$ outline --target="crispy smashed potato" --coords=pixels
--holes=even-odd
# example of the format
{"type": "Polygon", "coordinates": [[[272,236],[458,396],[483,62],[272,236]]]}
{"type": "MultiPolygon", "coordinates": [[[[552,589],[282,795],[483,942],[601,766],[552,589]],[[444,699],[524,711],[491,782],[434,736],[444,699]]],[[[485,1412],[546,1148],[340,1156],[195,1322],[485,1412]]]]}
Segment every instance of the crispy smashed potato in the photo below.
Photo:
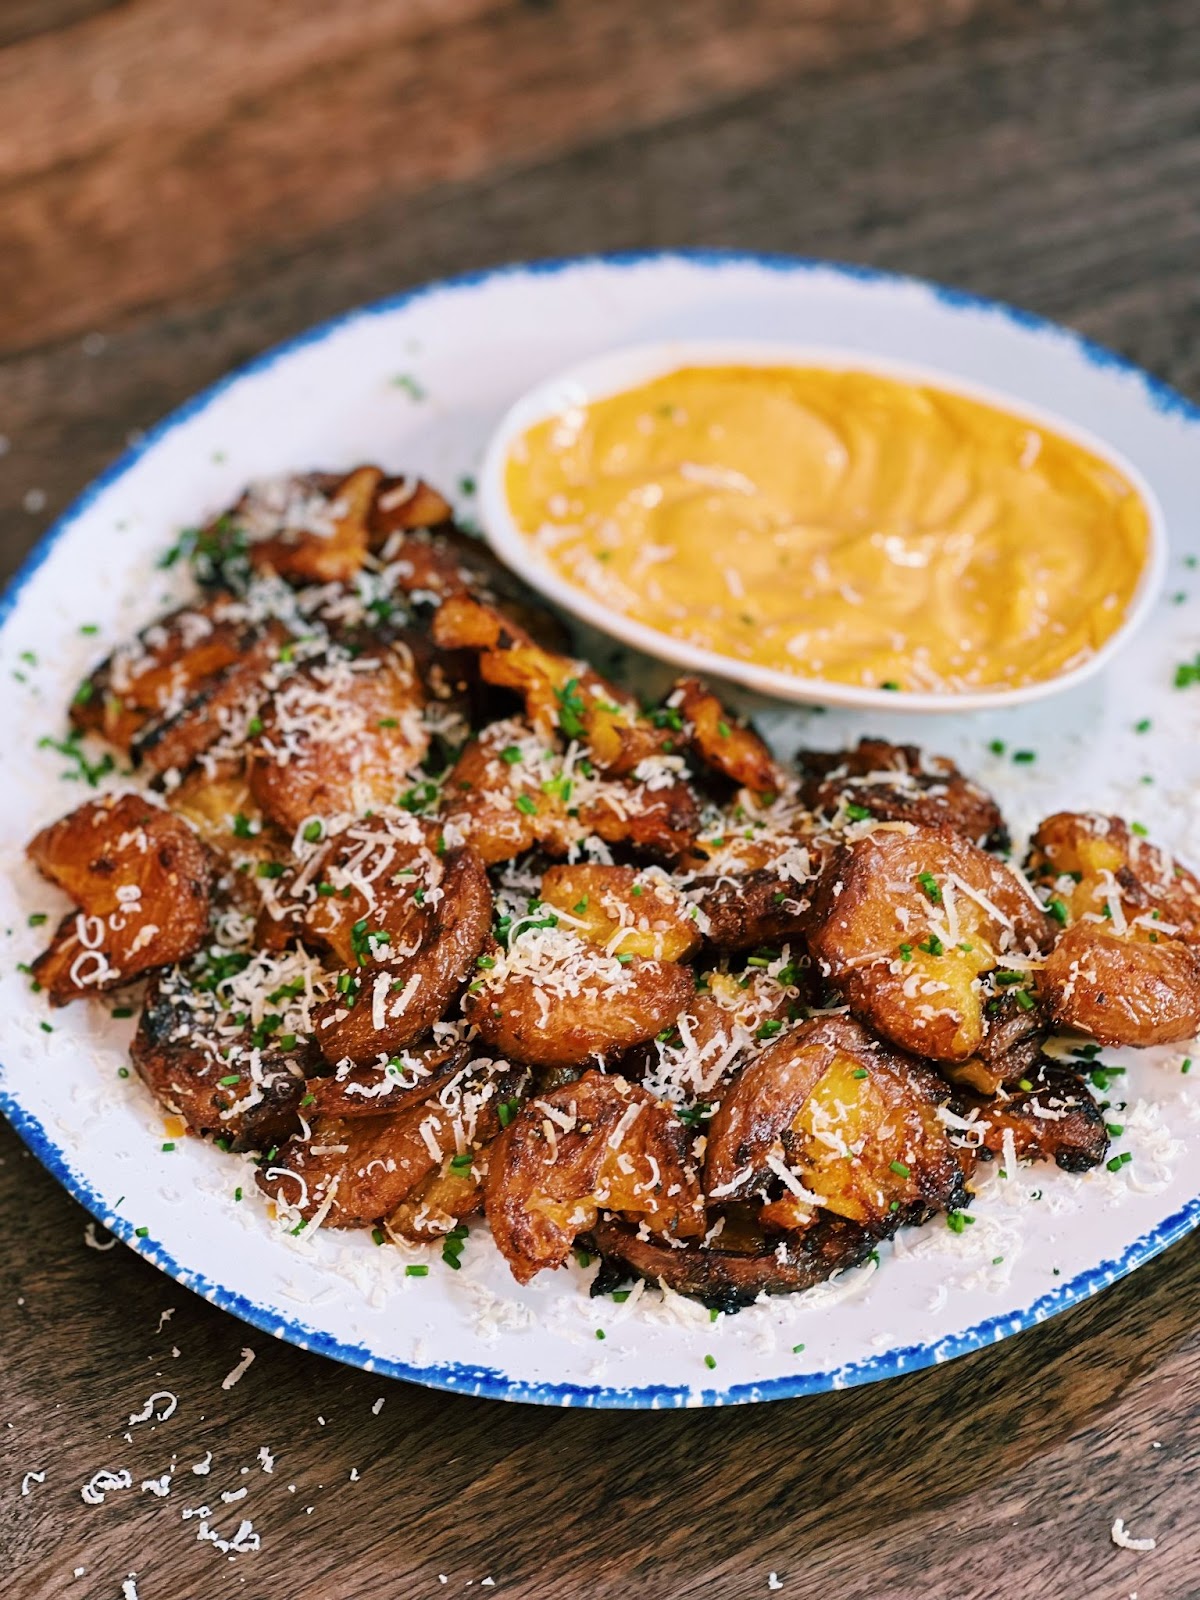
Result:
{"type": "Polygon", "coordinates": [[[669,1106],[623,1079],[589,1071],[577,1081],[526,1103],[493,1152],[485,1190],[486,1213],[496,1242],[519,1283],[528,1283],[539,1271],[563,1265],[576,1238],[593,1226],[602,1211],[633,1219],[657,1237],[685,1239],[702,1235],[705,1225],[698,1181],[690,1154],[691,1135],[669,1106]]]}
{"type": "Polygon", "coordinates": [[[371,656],[331,651],[326,658],[300,667],[272,692],[253,732],[250,750],[250,786],[257,802],[272,821],[290,835],[308,820],[348,812],[356,814],[394,801],[428,748],[428,734],[420,715],[424,697],[406,653],[386,648],[371,656]]]}
{"type": "Polygon", "coordinates": [[[435,909],[445,894],[442,884],[447,862],[440,827],[406,812],[389,807],[326,830],[323,825],[311,823],[294,848],[295,867],[263,880],[259,943],[274,942],[269,924],[276,924],[286,940],[298,938],[311,947],[329,952],[345,967],[358,967],[377,957],[395,956],[420,944],[432,923],[435,909]]]}
{"type": "Polygon", "coordinates": [[[801,797],[812,811],[840,822],[868,819],[906,822],[929,827],[947,826],[980,847],[1007,849],[1009,834],[994,798],[964,776],[949,758],[929,755],[912,745],[897,746],[878,739],[863,739],[851,750],[830,752],[800,751],[796,757],[801,776],[801,797]]]}
{"type": "Polygon", "coordinates": [[[1185,1041],[1200,1033],[1200,964],[1192,948],[1173,938],[1155,944],[1119,936],[1096,924],[1081,922],[1067,929],[1037,974],[1037,994],[1054,1026],[1076,1029],[1107,1045],[1143,1047],[1185,1041]]]}
{"type": "Polygon", "coordinates": [[[86,679],[71,704],[71,722],[81,731],[97,733],[129,756],[147,776],[154,777],[173,769],[182,773],[223,734],[222,717],[244,703],[254,701],[287,633],[280,624],[255,622],[230,594],[218,594],[202,605],[181,608],[116,650],[86,679]]]}
{"type": "Polygon", "coordinates": [[[598,1057],[610,1057],[652,1038],[674,1021],[695,989],[691,972],[669,961],[607,954],[540,907],[522,923],[514,924],[507,949],[493,941],[486,951],[464,1001],[464,1012],[490,1046],[516,1061],[543,1067],[570,1066],[598,1057]]]}
{"type": "Polygon", "coordinates": [[[356,1065],[348,1060],[341,1062],[333,1075],[310,1079],[306,1087],[306,1101],[313,1118],[352,1118],[394,1113],[421,1104],[466,1066],[470,1046],[457,1042],[413,1051],[403,1051],[380,1064],[356,1065]]]}
{"type": "Polygon", "coordinates": [[[248,560],[259,572],[273,572],[290,582],[320,584],[351,581],[362,566],[370,545],[369,520],[382,475],[377,467],[360,467],[345,475],[312,474],[302,477],[270,480],[249,490],[232,510],[211,527],[210,537],[219,539],[232,531],[246,540],[248,560]]]}
{"type": "Polygon", "coordinates": [[[1052,912],[1063,924],[1084,920],[1108,924],[1107,932],[1149,942],[1175,937],[1189,944],[1200,944],[1200,879],[1145,837],[1135,834],[1121,818],[1095,814],[1057,813],[1043,821],[1032,838],[1027,871],[1046,897],[1052,912]]]}
{"type": "Polygon", "coordinates": [[[475,1148],[493,1138],[500,1127],[499,1104],[514,1092],[515,1076],[488,1063],[467,1068],[432,1097],[395,1114],[313,1121],[307,1138],[301,1133],[289,1140],[258,1176],[259,1187],[290,1214],[298,1214],[307,1224],[320,1216],[325,1226],[342,1228],[371,1225],[393,1213],[454,1159],[469,1173],[475,1148]]]}
{"type": "Polygon", "coordinates": [[[666,874],[657,869],[636,870],[630,867],[581,864],[550,868],[542,877],[540,899],[560,913],[560,919],[587,940],[613,954],[640,956],[661,961],[683,961],[695,953],[702,943],[694,907],[689,906],[666,874]]]}
{"type": "Polygon", "coordinates": [[[55,1006],[114,987],[152,969],[179,962],[198,948],[207,929],[213,873],[210,853],[185,822],[139,795],[128,794],[89,802],[38,833],[26,849],[29,858],[39,871],[68,895],[79,909],[63,917],[48,948],[33,962],[33,975],[55,1006]]]}
{"type": "Polygon", "coordinates": [[[961,1130],[967,1137],[965,1148],[984,1158],[1011,1159],[1005,1152],[1009,1147],[1016,1159],[1052,1160],[1066,1172],[1083,1172],[1099,1165],[1108,1153],[1109,1138],[1102,1112],[1080,1075],[1066,1064],[1043,1057],[1027,1067],[1025,1076],[1002,1094],[990,1098],[974,1095],[959,1095],[952,1108],[972,1125],[961,1130]],[[1005,1134],[1012,1135],[1011,1148],[1005,1134]]]}
{"type": "Polygon", "coordinates": [[[486,682],[515,690],[524,698],[527,719],[542,739],[582,740],[592,761],[603,771],[617,775],[633,774],[642,762],[675,750],[673,731],[661,717],[662,727],[640,716],[635,700],[582,662],[544,649],[511,617],[464,594],[456,594],[443,603],[434,620],[434,636],[440,647],[479,651],[479,671],[486,682]]]}
{"type": "Polygon", "coordinates": [[[652,860],[675,860],[691,847],[699,827],[699,812],[693,793],[683,780],[652,788],[633,780],[600,778],[587,759],[564,757],[516,718],[492,724],[465,747],[446,784],[444,814],[489,865],[510,860],[536,846],[555,856],[565,856],[592,833],[610,844],[625,844],[652,860]]]}
{"type": "Polygon", "coordinates": [[[687,1296],[695,1297],[710,1309],[735,1312],[764,1294],[796,1293],[822,1282],[836,1272],[858,1266],[868,1259],[877,1241],[869,1231],[833,1217],[820,1220],[800,1235],[765,1235],[755,1221],[724,1216],[725,1225],[711,1242],[688,1242],[683,1248],[652,1236],[645,1237],[624,1222],[600,1219],[593,1225],[589,1238],[608,1266],[687,1296]]]}
{"type": "Polygon", "coordinates": [[[703,764],[735,784],[757,794],[777,794],[790,786],[787,776],[756,732],[733,717],[714,694],[693,678],[680,680],[667,705],[677,707],[685,723],[690,747],[703,764]]]}
{"type": "Polygon", "coordinates": [[[373,937],[371,928],[364,929],[358,965],[338,977],[338,996],[325,1004],[317,1015],[316,1040],[327,1060],[335,1064],[346,1058],[360,1064],[408,1048],[443,1017],[475,963],[491,926],[492,894],[484,865],[469,848],[448,852],[440,885],[443,894],[436,905],[422,909],[418,947],[393,950],[390,943],[373,937]]]}
{"type": "Polygon", "coordinates": [[[798,1025],[746,1066],[710,1123],[705,1165],[705,1189],[711,1203],[764,1196],[760,1220],[766,1228],[791,1231],[808,1227],[824,1210],[884,1236],[939,1209],[952,1209],[966,1202],[962,1173],[937,1114],[951,1091],[924,1066],[887,1048],[848,1017],[821,1017],[798,1025]]]}
{"type": "Polygon", "coordinates": [[[233,1150],[265,1150],[286,1140],[298,1126],[300,1102],[305,1093],[305,1047],[284,1050],[272,1039],[256,1045],[251,1027],[231,1023],[213,990],[196,989],[183,974],[174,971],[153,981],[129,1052],[136,1071],[166,1111],[179,1117],[193,1133],[224,1139],[233,1150]]]}
{"type": "Polygon", "coordinates": [[[995,991],[982,981],[999,970],[999,985],[1020,988],[1030,1008],[1035,1004],[1020,966],[1050,947],[1056,927],[1015,872],[950,829],[886,825],[842,846],[828,859],[814,897],[809,945],[821,969],[844,993],[855,1015],[902,1049],[939,1061],[962,1061],[979,1054],[988,1030],[987,1004],[995,991]]]}
{"type": "Polygon", "coordinates": [[[1037,990],[1054,1024],[1088,1033],[1104,1044],[1139,1046],[1178,1042],[1195,1036],[1200,1023],[1200,880],[1167,854],[1136,834],[1119,818],[1090,814],[1058,813],[1043,821],[1032,839],[1028,867],[1054,918],[1067,928],[1037,977],[1037,990]]]}

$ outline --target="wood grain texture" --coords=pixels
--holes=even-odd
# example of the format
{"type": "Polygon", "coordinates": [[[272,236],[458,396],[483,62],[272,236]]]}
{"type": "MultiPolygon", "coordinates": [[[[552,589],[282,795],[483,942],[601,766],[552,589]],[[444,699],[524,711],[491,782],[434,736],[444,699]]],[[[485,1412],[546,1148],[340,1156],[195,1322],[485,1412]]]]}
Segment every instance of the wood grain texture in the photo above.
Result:
{"type": "MultiPolygon", "coordinates": [[[[1200,16],[1192,0],[822,2],[517,4],[509,0],[357,0],[252,8],[222,0],[12,1],[0,10],[0,426],[0,558],[9,572],[38,531],[142,426],[246,356],[322,317],[428,277],[522,256],[653,245],[713,244],[830,255],[933,276],[1067,320],[1200,394],[1200,16]]],[[[1200,1535],[1193,1515],[1200,1473],[1200,1253],[1188,1242],[1093,1302],[994,1350],[883,1386],[763,1408],[688,1415],[581,1415],[476,1402],[381,1382],[274,1343],[203,1304],[120,1247],[99,1254],[84,1245],[85,1216],[4,1130],[0,1149],[0,1591],[19,1600],[115,1600],[132,1571],[139,1600],[383,1600],[481,1591],[509,1597],[755,1597],[778,1572],[785,1599],[929,1600],[1185,1600],[1200,1593],[1200,1535]],[[98,1467],[128,1467],[140,1485],[176,1456],[170,1498],[132,1490],[89,1508],[78,1491],[98,1467]],[[223,1536],[251,1517],[263,1548],[229,1562],[180,1513],[204,1503],[223,1536]],[[127,1430],[127,1419],[160,1386],[180,1396],[169,1421],[127,1430]],[[1107,1531],[1116,1515],[1160,1542],[1148,1555],[1116,1550],[1107,1531]],[[234,1389],[221,1389],[245,1346],[257,1357],[234,1389]],[[212,1449],[210,1475],[190,1471],[212,1449]]]]}

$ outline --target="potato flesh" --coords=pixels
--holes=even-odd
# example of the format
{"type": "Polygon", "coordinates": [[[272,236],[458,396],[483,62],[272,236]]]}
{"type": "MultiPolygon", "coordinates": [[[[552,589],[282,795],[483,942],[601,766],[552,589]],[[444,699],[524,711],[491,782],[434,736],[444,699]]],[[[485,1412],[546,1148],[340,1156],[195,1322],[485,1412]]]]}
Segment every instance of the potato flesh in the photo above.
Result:
{"type": "Polygon", "coordinates": [[[567,915],[569,927],[590,942],[609,951],[663,961],[683,961],[699,948],[701,940],[694,915],[664,873],[640,872],[630,867],[581,865],[554,867],[542,876],[541,900],[567,915]]]}

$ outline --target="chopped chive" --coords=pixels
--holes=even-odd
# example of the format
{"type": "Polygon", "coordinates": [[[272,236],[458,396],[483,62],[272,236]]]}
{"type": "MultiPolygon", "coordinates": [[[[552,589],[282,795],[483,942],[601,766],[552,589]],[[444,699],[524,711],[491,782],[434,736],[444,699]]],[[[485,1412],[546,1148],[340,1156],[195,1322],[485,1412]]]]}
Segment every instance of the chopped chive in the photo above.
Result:
{"type": "Polygon", "coordinates": [[[710,1354],[706,1354],[704,1357],[704,1365],[710,1370],[715,1369],[717,1364],[716,1359],[710,1354]]]}
{"type": "Polygon", "coordinates": [[[427,1264],[419,1263],[408,1263],[405,1268],[405,1275],[409,1277],[424,1277],[428,1275],[429,1269],[427,1264]]]}
{"type": "Polygon", "coordinates": [[[910,1167],[903,1162],[898,1160],[892,1160],[889,1164],[890,1170],[898,1176],[906,1179],[910,1177],[910,1167]]]}

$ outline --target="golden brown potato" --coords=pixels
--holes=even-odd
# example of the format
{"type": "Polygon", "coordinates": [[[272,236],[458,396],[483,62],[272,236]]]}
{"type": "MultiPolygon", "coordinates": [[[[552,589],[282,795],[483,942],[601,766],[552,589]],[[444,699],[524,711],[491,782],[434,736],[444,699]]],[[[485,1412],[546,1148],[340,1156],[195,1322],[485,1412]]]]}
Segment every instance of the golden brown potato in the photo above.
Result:
{"type": "Polygon", "coordinates": [[[344,967],[357,968],[402,952],[421,942],[436,919],[436,909],[445,895],[443,880],[448,859],[440,825],[391,807],[337,825],[330,832],[311,824],[294,845],[294,864],[279,875],[259,878],[263,909],[258,936],[260,943],[270,938],[272,924],[283,930],[285,940],[298,938],[310,947],[331,952],[344,967]]]}
{"type": "Polygon", "coordinates": [[[207,763],[196,764],[178,786],[163,796],[167,806],[191,825],[203,841],[226,857],[265,859],[275,854],[275,843],[251,794],[244,761],[237,756],[214,763],[211,773],[207,763]]]}
{"type": "Polygon", "coordinates": [[[882,740],[863,738],[854,749],[833,752],[801,751],[796,757],[801,776],[801,797],[811,810],[837,822],[861,820],[900,821],[931,827],[947,826],[981,847],[1007,849],[1008,831],[995,800],[980,787],[964,776],[949,758],[925,753],[912,745],[896,746],[882,740]]]}
{"type": "Polygon", "coordinates": [[[1200,963],[1193,949],[1174,938],[1155,943],[1121,936],[1094,922],[1080,922],[1067,929],[1036,976],[1037,993],[1050,1020],[1058,1027],[1078,1029],[1106,1045],[1142,1047],[1186,1041],[1200,1033],[1200,963]]]}
{"type": "Polygon", "coordinates": [[[733,1313],[757,1299],[759,1295],[801,1292],[829,1278],[833,1273],[860,1265],[869,1257],[877,1241],[870,1232],[834,1217],[823,1218],[800,1235],[765,1235],[755,1221],[739,1219],[736,1226],[726,1214],[723,1227],[711,1243],[689,1241],[683,1249],[652,1236],[644,1238],[625,1222],[599,1219],[588,1236],[607,1265],[696,1299],[711,1308],[733,1313]]]}
{"type": "Polygon", "coordinates": [[[691,1135],[669,1106],[621,1078],[588,1071],[578,1081],[527,1102],[493,1149],[485,1190],[486,1213],[497,1245],[519,1283],[528,1283],[539,1271],[563,1265],[577,1236],[592,1228],[602,1210],[636,1221],[657,1237],[687,1239],[703,1234],[705,1223],[698,1182],[690,1154],[691,1135]]]}
{"type": "Polygon", "coordinates": [[[457,1156],[465,1171],[476,1147],[493,1138],[500,1126],[499,1105],[514,1092],[515,1075],[488,1062],[470,1066],[429,1099],[398,1113],[347,1119],[330,1118],[314,1121],[307,1134],[294,1135],[256,1179],[261,1189],[306,1224],[320,1218],[325,1225],[342,1228],[371,1225],[390,1215],[457,1156]]]}
{"type": "Polygon", "coordinates": [[[1046,897],[1052,914],[1064,925],[1084,919],[1108,923],[1107,932],[1155,944],[1166,938],[1177,938],[1189,944],[1200,944],[1200,880],[1171,856],[1131,830],[1121,818],[1088,813],[1056,813],[1042,822],[1032,840],[1027,870],[1046,897]]]}
{"type": "Polygon", "coordinates": [[[653,788],[637,781],[600,778],[588,758],[564,757],[515,717],[489,726],[465,747],[445,785],[443,816],[490,865],[512,859],[537,845],[553,856],[564,856],[592,832],[611,844],[624,843],[650,859],[673,860],[690,848],[700,823],[695,797],[683,781],[653,788]]]}
{"type": "Polygon", "coordinates": [[[42,874],[64,891],[79,909],[63,918],[47,950],[33,963],[32,973],[54,1005],[112,988],[154,968],[180,962],[198,948],[207,930],[213,873],[211,854],[184,821],[140,796],[129,794],[93,800],[38,833],[26,849],[29,858],[42,874]]]}
{"type": "MultiPolygon", "coordinates": [[[[389,544],[395,536],[438,529],[440,538],[445,533],[448,548],[451,534],[465,542],[465,537],[452,528],[453,512],[449,503],[436,489],[420,478],[402,475],[382,478],[376,488],[369,517],[371,551],[390,561],[395,555],[389,544]]],[[[476,541],[468,541],[480,550],[481,564],[491,556],[486,547],[476,541]]],[[[456,585],[457,589],[473,587],[465,573],[456,585]]]]}
{"type": "Polygon", "coordinates": [[[461,1152],[449,1150],[425,1180],[421,1181],[385,1220],[388,1234],[414,1242],[425,1242],[447,1234],[462,1220],[482,1210],[484,1185],[496,1147],[496,1135],[515,1118],[528,1085],[528,1074],[513,1068],[499,1068],[495,1077],[495,1094],[488,1100],[461,1152]]]}
{"type": "Polygon", "coordinates": [[[293,1036],[290,1049],[282,1049],[274,1036],[256,1045],[251,1027],[231,1023],[229,1013],[212,990],[196,988],[188,976],[176,971],[159,976],[151,985],[130,1051],[135,1069],[165,1110],[179,1117],[193,1133],[221,1138],[234,1150],[266,1150],[288,1138],[299,1125],[300,1104],[305,1092],[304,1072],[308,1049],[293,1036]]]}
{"type": "Polygon", "coordinates": [[[683,961],[695,953],[701,943],[696,914],[662,870],[580,863],[553,867],[542,876],[540,899],[560,913],[560,921],[583,938],[613,954],[640,956],[661,961],[683,961]]]}
{"type": "Polygon", "coordinates": [[[725,708],[717,697],[696,679],[686,678],[678,682],[666,705],[678,710],[683,720],[690,749],[708,767],[739,786],[758,794],[777,794],[789,787],[787,775],[774,759],[765,743],[753,729],[738,722],[725,708]]]}
{"type": "Polygon", "coordinates": [[[645,1079],[648,1087],[665,1086],[693,1103],[690,1114],[701,1122],[724,1085],[742,1063],[767,1045],[788,1024],[803,1016],[808,983],[807,957],[793,957],[789,946],[761,955],[762,966],[749,967],[740,975],[713,970],[696,976],[697,990],[671,1024],[643,1046],[634,1049],[622,1058],[623,1073],[645,1079]]]}
{"type": "Polygon", "coordinates": [[[241,742],[234,729],[247,729],[262,704],[268,675],[277,660],[285,636],[282,629],[274,625],[265,630],[232,666],[196,685],[192,694],[178,710],[169,708],[141,728],[132,740],[131,759],[143,774],[169,784],[175,776],[186,773],[194,763],[218,742],[224,746],[241,742]]]}
{"type": "Polygon", "coordinates": [[[344,1061],[333,1075],[309,1079],[306,1088],[306,1102],[311,1118],[352,1118],[396,1113],[423,1102],[459,1073],[468,1060],[469,1048],[465,1043],[437,1044],[422,1050],[400,1052],[383,1063],[358,1066],[344,1061]]]}
{"type": "Polygon", "coordinates": [[[938,1209],[951,1209],[966,1202],[961,1171],[936,1112],[949,1098],[949,1089],[920,1063],[890,1050],[848,1017],[834,1015],[799,1024],[746,1066],[709,1125],[704,1180],[710,1204],[764,1195],[763,1225],[787,1231],[811,1225],[819,1211],[831,1212],[883,1236],[938,1209]]]}
{"type": "Polygon", "coordinates": [[[524,699],[526,715],[535,732],[546,741],[559,737],[566,743],[581,741],[599,770],[618,775],[632,774],[644,762],[675,751],[674,730],[641,717],[634,699],[599,675],[586,663],[545,650],[532,639],[521,626],[500,611],[461,592],[446,599],[434,618],[434,639],[443,648],[479,651],[480,674],[487,683],[516,690],[524,699]]]}
{"type": "Polygon", "coordinates": [[[1108,1138],[1104,1116],[1081,1076],[1069,1066],[1043,1056],[1027,1067],[1026,1075],[1003,1093],[992,1098],[969,1094],[958,1095],[953,1103],[954,1112],[971,1121],[978,1132],[961,1130],[965,1148],[983,1158],[1052,1160],[1065,1171],[1082,1172],[1099,1165],[1108,1152],[1108,1138]],[[1011,1147],[1005,1135],[1012,1134],[1011,1147]]]}
{"type": "Polygon", "coordinates": [[[349,583],[362,566],[369,549],[368,519],[383,475],[377,467],[362,466],[344,475],[317,473],[269,481],[252,487],[213,530],[219,534],[223,527],[233,528],[247,540],[247,555],[252,566],[260,572],[272,571],[293,584],[349,583]]]}
{"type": "Polygon", "coordinates": [[[317,1019],[316,1042],[327,1060],[335,1064],[345,1059],[361,1064],[408,1048],[440,1020],[471,971],[491,927],[492,893],[485,867],[472,850],[463,847],[446,853],[438,903],[422,907],[420,924],[408,923],[413,936],[392,955],[390,944],[372,938],[372,928],[363,929],[360,944],[361,964],[343,973],[338,980],[339,994],[322,1008],[317,1019]],[[413,937],[421,941],[413,951],[413,937]]]}
{"type": "Polygon", "coordinates": [[[652,1038],[675,1020],[695,989],[690,971],[667,961],[608,955],[559,922],[553,912],[541,907],[513,927],[508,950],[491,943],[464,1000],[464,1013],[488,1044],[513,1060],[542,1067],[575,1066],[591,1058],[610,1056],[652,1038]]]}
{"type": "Polygon", "coordinates": [[[244,608],[229,594],[219,594],[202,604],[183,607],[142,631],[134,640],[115,649],[82,684],[70,707],[71,723],[83,732],[96,732],[154,775],[175,766],[181,770],[222,734],[218,708],[231,701],[252,695],[285,633],[281,627],[249,621],[244,608]]]}
{"type": "MultiPolygon", "coordinates": [[[[950,829],[888,824],[839,848],[826,862],[814,896],[809,946],[822,972],[843,991],[854,1013],[895,1045],[938,1061],[962,1061],[979,1054],[988,1030],[987,1003],[994,990],[983,982],[984,975],[1049,949],[1055,928],[1016,873],[950,829]]],[[[1020,972],[1002,974],[1020,984],[1020,972]]],[[[1026,987],[1026,1004],[1035,1004],[1026,987]]]]}
{"type": "Polygon", "coordinates": [[[423,693],[407,652],[387,649],[353,658],[335,649],[324,659],[298,668],[271,693],[250,748],[250,782],[253,795],[268,817],[290,835],[307,820],[394,804],[408,777],[427,752],[429,738],[421,716],[423,693]]]}

